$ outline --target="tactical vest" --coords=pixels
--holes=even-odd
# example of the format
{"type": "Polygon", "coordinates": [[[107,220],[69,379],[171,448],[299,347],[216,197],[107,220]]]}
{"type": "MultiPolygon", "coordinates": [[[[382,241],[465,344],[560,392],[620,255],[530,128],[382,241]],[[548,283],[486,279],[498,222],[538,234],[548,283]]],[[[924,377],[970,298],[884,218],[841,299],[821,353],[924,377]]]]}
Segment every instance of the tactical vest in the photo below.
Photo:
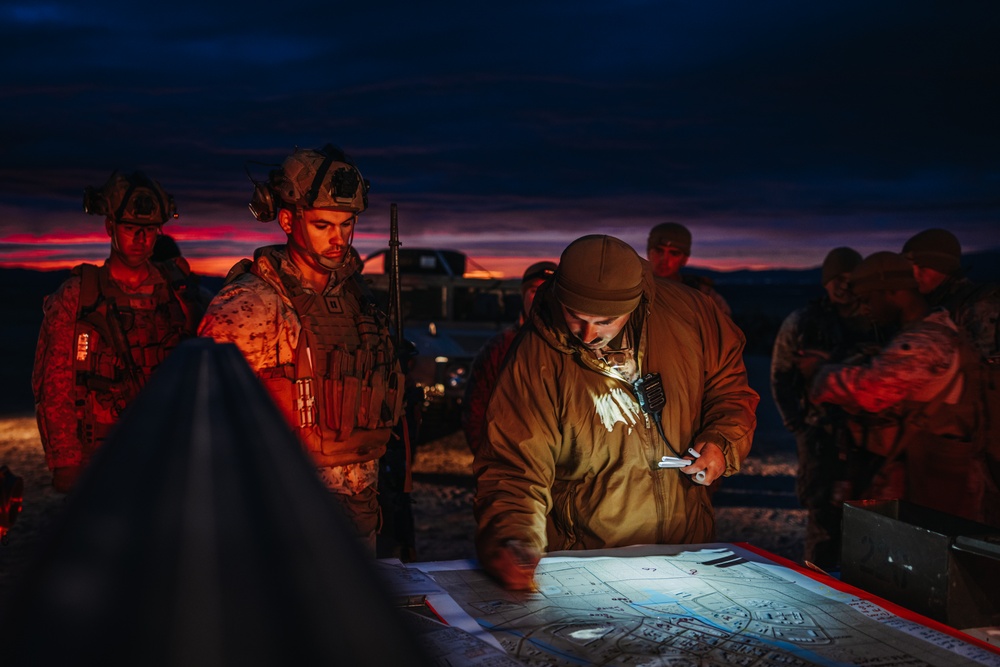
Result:
{"type": "MultiPolygon", "coordinates": [[[[391,429],[402,415],[404,383],[388,332],[387,323],[359,274],[347,279],[335,290],[319,294],[304,289],[296,278],[282,273],[282,286],[302,326],[293,363],[258,370],[258,375],[318,465],[340,465],[374,459],[383,453],[391,429]]],[[[249,270],[263,279],[256,264],[249,270]]]]}
{"type": "Polygon", "coordinates": [[[1000,456],[1000,443],[994,425],[998,415],[992,413],[997,409],[996,376],[981,360],[979,352],[960,332],[949,330],[959,351],[957,362],[943,376],[952,378],[935,396],[924,402],[909,402],[898,445],[899,454],[906,460],[907,495],[920,504],[1000,528],[1000,480],[997,476],[997,461],[1000,456]]]}
{"type": "MultiPolygon", "coordinates": [[[[184,307],[167,276],[155,283],[151,294],[128,294],[111,279],[109,267],[83,264],[73,270],[81,279],[81,290],[75,330],[73,355],[76,384],[76,409],[79,439],[82,445],[84,460],[88,459],[105,439],[110,428],[143,387],[151,374],[181,340],[194,334],[197,322],[192,319],[197,316],[184,307]]],[[[153,264],[163,274],[167,274],[166,268],[153,264]]]]}

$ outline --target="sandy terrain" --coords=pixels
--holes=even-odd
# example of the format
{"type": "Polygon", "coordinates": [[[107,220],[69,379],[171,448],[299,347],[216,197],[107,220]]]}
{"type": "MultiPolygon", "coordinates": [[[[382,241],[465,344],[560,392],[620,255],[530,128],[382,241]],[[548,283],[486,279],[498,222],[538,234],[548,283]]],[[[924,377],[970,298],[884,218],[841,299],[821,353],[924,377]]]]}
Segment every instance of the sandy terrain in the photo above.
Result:
{"type": "MultiPolygon", "coordinates": [[[[417,534],[417,556],[419,560],[448,560],[474,558],[473,539],[471,456],[459,432],[419,446],[414,466],[415,482],[412,496],[417,534]]],[[[0,419],[0,462],[25,479],[24,509],[8,536],[8,543],[0,548],[0,596],[8,591],[32,553],[42,542],[47,529],[59,515],[64,498],[51,490],[34,418],[26,416],[0,419]]],[[[747,495],[742,505],[717,507],[717,539],[724,542],[745,541],[792,560],[800,561],[804,518],[803,510],[785,507],[768,507],[767,492],[747,495]]],[[[794,462],[788,454],[776,453],[750,457],[741,476],[725,482],[731,489],[753,480],[755,488],[788,486],[789,477],[794,474],[794,462]]]]}

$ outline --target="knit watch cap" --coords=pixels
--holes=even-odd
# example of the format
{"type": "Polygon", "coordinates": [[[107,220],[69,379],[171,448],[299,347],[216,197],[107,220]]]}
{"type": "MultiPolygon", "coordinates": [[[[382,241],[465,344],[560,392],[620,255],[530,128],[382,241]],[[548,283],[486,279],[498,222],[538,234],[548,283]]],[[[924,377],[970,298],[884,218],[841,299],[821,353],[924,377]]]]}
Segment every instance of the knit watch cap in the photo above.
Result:
{"type": "Polygon", "coordinates": [[[873,291],[882,290],[917,289],[917,285],[910,262],[903,255],[886,251],[880,251],[866,257],[851,274],[851,289],[856,294],[866,294],[873,291]]]}
{"type": "Polygon", "coordinates": [[[647,243],[647,253],[653,249],[666,246],[678,248],[686,255],[690,255],[692,240],[690,231],[683,225],[673,222],[666,222],[657,225],[650,231],[647,243]]]}
{"type": "Polygon", "coordinates": [[[522,277],[521,284],[523,286],[535,281],[540,280],[544,281],[550,276],[554,274],[557,268],[557,263],[549,261],[540,261],[529,266],[525,271],[522,277]]]}
{"type": "Polygon", "coordinates": [[[917,234],[908,240],[903,247],[903,253],[912,263],[922,267],[934,269],[942,273],[951,275],[958,274],[961,269],[961,247],[957,237],[949,231],[942,229],[928,229],[917,234]]]}
{"type": "Polygon", "coordinates": [[[862,261],[862,256],[855,250],[849,247],[837,247],[830,251],[826,256],[822,264],[821,279],[821,283],[824,287],[832,280],[843,274],[852,272],[862,261]]]}
{"type": "Polygon", "coordinates": [[[559,302],[576,313],[591,316],[616,317],[630,313],[636,308],[641,299],[643,274],[642,261],[633,248],[619,239],[605,235],[587,235],[574,241],[563,251],[555,276],[554,293],[559,302]]]}

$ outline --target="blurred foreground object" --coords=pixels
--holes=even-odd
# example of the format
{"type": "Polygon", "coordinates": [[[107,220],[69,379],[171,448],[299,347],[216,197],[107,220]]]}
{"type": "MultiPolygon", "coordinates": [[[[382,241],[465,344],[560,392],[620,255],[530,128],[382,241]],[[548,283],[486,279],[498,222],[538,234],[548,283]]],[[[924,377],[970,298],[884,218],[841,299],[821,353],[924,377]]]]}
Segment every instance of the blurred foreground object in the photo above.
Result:
{"type": "Polygon", "coordinates": [[[7,465],[1,465],[0,470],[0,544],[7,544],[7,534],[16,521],[22,507],[23,497],[23,479],[12,473],[7,465]]]}
{"type": "Polygon", "coordinates": [[[226,665],[321,664],[370,665],[429,664],[378,575],[283,418],[235,346],[197,338],[179,346],[121,418],[69,497],[60,521],[0,613],[0,641],[4,666],[65,664],[226,665]]]}

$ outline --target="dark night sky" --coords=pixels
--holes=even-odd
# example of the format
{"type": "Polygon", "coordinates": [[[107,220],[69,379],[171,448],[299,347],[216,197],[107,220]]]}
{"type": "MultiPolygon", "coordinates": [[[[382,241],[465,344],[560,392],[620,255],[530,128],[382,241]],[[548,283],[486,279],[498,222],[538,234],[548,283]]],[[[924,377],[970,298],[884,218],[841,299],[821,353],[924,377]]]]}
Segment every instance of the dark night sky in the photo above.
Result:
{"type": "MultiPolygon", "coordinates": [[[[644,253],[648,227],[667,218],[688,224],[695,236],[692,264],[720,268],[743,266],[815,266],[832,246],[847,244],[864,252],[899,249],[909,236],[925,227],[949,227],[970,251],[1000,246],[996,233],[1000,199],[1000,2],[957,2],[638,2],[372,3],[62,2],[27,0],[0,4],[0,265],[58,266],[107,256],[101,220],[82,214],[82,187],[101,184],[114,168],[145,170],[175,196],[182,217],[168,226],[197,268],[220,270],[261,244],[282,241],[280,232],[249,217],[246,161],[277,163],[295,147],[337,143],[351,154],[372,184],[371,207],[359,226],[358,247],[364,255],[386,243],[390,202],[398,202],[403,245],[463,249],[487,268],[522,269],[528,258],[555,257],[570,240],[586,233],[614,233],[644,253]]],[[[250,165],[258,177],[268,168],[250,165]]]]}

